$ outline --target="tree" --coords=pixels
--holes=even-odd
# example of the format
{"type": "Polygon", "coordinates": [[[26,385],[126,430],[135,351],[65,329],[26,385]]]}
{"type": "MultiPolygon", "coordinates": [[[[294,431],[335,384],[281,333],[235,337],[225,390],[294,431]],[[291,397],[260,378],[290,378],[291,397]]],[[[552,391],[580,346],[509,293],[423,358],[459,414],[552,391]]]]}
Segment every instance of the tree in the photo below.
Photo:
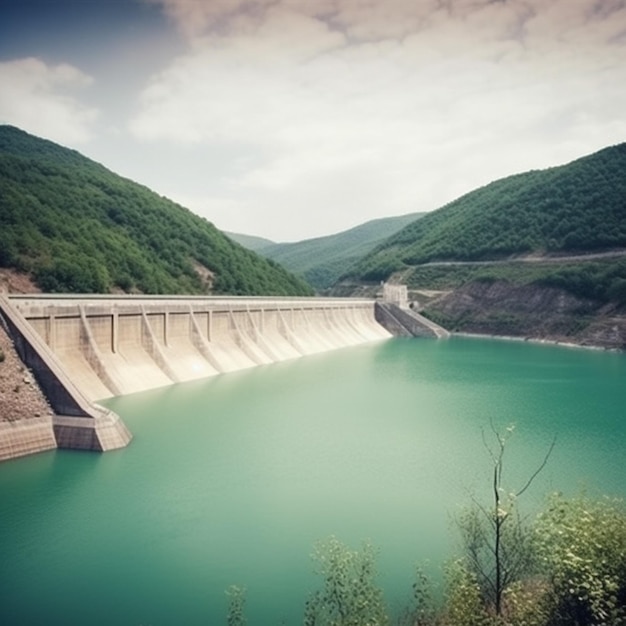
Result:
{"type": "Polygon", "coordinates": [[[334,537],[319,543],[312,557],[318,563],[318,572],[324,579],[323,589],[314,593],[305,604],[304,626],[388,626],[390,622],[384,605],[382,590],[376,585],[375,552],[370,543],[364,543],[361,550],[350,550],[334,537]]]}
{"type": "Polygon", "coordinates": [[[463,560],[455,560],[446,567],[446,590],[445,603],[441,622],[443,626],[489,626],[490,619],[485,609],[480,586],[475,576],[467,567],[463,560]]]}
{"type": "Polygon", "coordinates": [[[507,442],[514,430],[513,426],[508,427],[504,436],[491,423],[491,429],[496,441],[495,447],[490,446],[483,431],[483,441],[493,463],[492,486],[493,499],[491,504],[486,506],[477,501],[457,519],[469,572],[480,588],[485,605],[492,608],[497,616],[502,615],[505,590],[514,583],[521,580],[531,572],[533,565],[533,555],[532,536],[520,516],[516,506],[518,498],[525,493],[537,476],[545,466],[556,442],[553,440],[543,460],[521,488],[512,492],[505,492],[503,485],[504,454],[507,442]]]}
{"type": "Polygon", "coordinates": [[[227,626],[245,626],[247,623],[247,619],[244,612],[245,604],[245,589],[232,584],[225,593],[229,599],[228,603],[227,626]]]}
{"type": "Polygon", "coordinates": [[[397,621],[397,626],[435,626],[439,623],[433,595],[432,586],[428,577],[422,568],[418,566],[415,573],[415,580],[412,586],[412,596],[410,604],[404,609],[397,621]]]}

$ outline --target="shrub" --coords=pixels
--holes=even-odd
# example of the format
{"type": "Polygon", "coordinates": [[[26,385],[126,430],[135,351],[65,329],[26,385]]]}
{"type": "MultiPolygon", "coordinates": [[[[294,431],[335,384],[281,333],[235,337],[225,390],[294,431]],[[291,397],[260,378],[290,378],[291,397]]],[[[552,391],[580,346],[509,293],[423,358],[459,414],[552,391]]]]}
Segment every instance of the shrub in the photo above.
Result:
{"type": "Polygon", "coordinates": [[[232,586],[225,592],[229,599],[229,602],[227,618],[227,626],[245,626],[247,623],[247,619],[245,616],[245,589],[232,584],[232,586]]]}
{"type": "Polygon", "coordinates": [[[553,606],[553,620],[549,623],[559,626],[574,624],[581,626],[626,624],[626,515],[621,501],[609,500],[593,501],[585,497],[567,499],[555,494],[546,510],[539,518],[536,529],[538,549],[548,578],[552,586],[553,606]]]}
{"type": "Polygon", "coordinates": [[[360,551],[352,551],[332,536],[328,541],[319,543],[312,557],[318,563],[318,573],[324,578],[324,588],[316,593],[306,602],[304,626],[388,626],[390,622],[384,604],[382,590],[376,585],[375,552],[371,544],[365,543],[360,551]]]}

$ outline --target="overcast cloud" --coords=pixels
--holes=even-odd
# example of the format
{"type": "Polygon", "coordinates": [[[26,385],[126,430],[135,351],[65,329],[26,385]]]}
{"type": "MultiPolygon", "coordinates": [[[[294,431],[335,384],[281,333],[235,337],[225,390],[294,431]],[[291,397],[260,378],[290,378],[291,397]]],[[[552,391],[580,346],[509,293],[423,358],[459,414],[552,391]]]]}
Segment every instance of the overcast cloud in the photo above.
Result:
{"type": "Polygon", "coordinates": [[[91,83],[91,79],[75,67],[65,64],[49,66],[37,58],[26,58],[0,63],[0,86],[0,118],[35,134],[41,134],[59,141],[79,144],[89,139],[92,135],[91,130],[98,111],[81,103],[79,96],[80,90],[91,83]]]}
{"type": "Polygon", "coordinates": [[[142,10],[160,13],[172,47],[167,57],[159,45],[159,67],[144,66],[116,85],[104,59],[81,64],[80,54],[63,58],[9,58],[11,50],[0,48],[0,84],[11,86],[0,93],[0,119],[78,149],[118,172],[149,186],[211,220],[222,229],[264,236],[278,241],[302,239],[339,231],[373,218],[435,209],[465,192],[508,174],[559,164],[626,139],[626,2],[622,0],[389,0],[143,0],[142,10]],[[101,89],[106,73],[108,90],[101,89]]]}

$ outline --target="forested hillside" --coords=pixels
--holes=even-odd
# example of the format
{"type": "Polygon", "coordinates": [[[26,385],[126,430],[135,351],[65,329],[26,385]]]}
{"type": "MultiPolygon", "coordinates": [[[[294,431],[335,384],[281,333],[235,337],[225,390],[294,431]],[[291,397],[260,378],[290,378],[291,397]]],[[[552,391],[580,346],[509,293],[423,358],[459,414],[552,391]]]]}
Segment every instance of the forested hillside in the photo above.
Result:
{"type": "Polygon", "coordinates": [[[275,244],[274,241],[261,237],[250,235],[229,232],[227,231],[221,231],[235,241],[248,249],[256,252],[261,249],[275,244]]]}
{"type": "Polygon", "coordinates": [[[357,264],[349,275],[362,280],[384,280],[395,271],[433,261],[473,261],[508,258],[514,255],[543,254],[578,254],[626,248],[626,142],[603,150],[563,166],[529,172],[501,179],[465,195],[402,229],[357,264]]]}
{"type": "Polygon", "coordinates": [[[142,186],[119,176],[76,152],[28,134],[12,126],[0,126],[0,268],[9,268],[29,274],[42,291],[58,292],[209,293],[252,295],[309,295],[313,292],[308,285],[270,260],[260,257],[229,239],[206,220],[142,186]]]}
{"type": "Polygon", "coordinates": [[[290,271],[303,277],[319,291],[331,287],[346,269],[372,250],[383,241],[407,225],[424,215],[423,213],[413,213],[406,215],[390,217],[372,220],[348,230],[331,235],[290,243],[269,243],[263,246],[258,239],[236,234],[230,235],[238,242],[279,263],[290,271]]]}

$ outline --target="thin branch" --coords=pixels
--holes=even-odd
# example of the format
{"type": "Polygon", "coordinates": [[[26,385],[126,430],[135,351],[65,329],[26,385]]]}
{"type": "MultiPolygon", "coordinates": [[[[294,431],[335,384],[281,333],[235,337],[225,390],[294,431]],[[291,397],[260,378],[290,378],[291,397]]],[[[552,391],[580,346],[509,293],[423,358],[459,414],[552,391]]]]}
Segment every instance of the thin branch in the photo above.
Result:
{"type": "MultiPolygon", "coordinates": [[[[489,455],[494,463],[495,465],[498,461],[497,458],[493,451],[487,442],[484,429],[482,427],[481,429],[481,433],[483,444],[489,455]]],[[[492,425],[492,430],[493,428],[493,423],[492,425]]]]}
{"type": "Polygon", "coordinates": [[[498,465],[494,466],[493,486],[495,506],[494,516],[496,520],[499,513],[498,509],[499,509],[500,496],[499,492],[500,482],[499,478],[498,465]]]}
{"type": "Polygon", "coordinates": [[[474,496],[470,496],[473,503],[482,514],[492,527],[494,526],[494,516],[493,512],[489,510],[478,501],[474,496]]]}
{"type": "Polygon", "coordinates": [[[542,471],[546,464],[555,446],[556,442],[556,434],[542,462],[537,469],[532,475],[522,489],[515,494],[517,498],[524,493],[530,486],[538,474],[542,471]]]}

